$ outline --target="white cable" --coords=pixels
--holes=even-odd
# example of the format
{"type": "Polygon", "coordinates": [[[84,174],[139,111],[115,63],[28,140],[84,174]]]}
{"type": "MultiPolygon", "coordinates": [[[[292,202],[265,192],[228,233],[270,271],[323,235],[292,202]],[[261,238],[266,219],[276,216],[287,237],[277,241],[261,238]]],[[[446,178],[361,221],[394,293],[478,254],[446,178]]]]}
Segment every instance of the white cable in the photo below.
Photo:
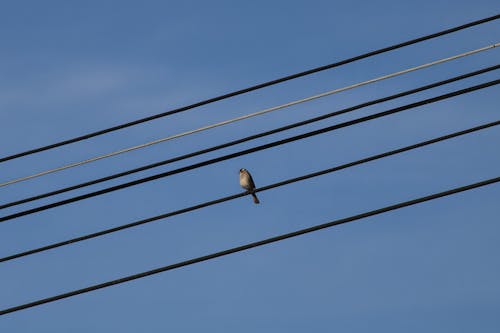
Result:
{"type": "Polygon", "coordinates": [[[246,119],[274,111],[310,101],[348,90],[394,77],[422,69],[453,60],[471,55],[498,47],[500,43],[496,43],[484,47],[428,63],[365,81],[344,87],[332,90],[319,94],[266,109],[256,112],[231,119],[192,130],[173,135],[142,144],[120,150],[88,159],[27,176],[0,183],[0,187],[6,186],[12,184],[71,168],[89,163],[131,151],[147,147],[156,144],[210,129],[246,119]]]}

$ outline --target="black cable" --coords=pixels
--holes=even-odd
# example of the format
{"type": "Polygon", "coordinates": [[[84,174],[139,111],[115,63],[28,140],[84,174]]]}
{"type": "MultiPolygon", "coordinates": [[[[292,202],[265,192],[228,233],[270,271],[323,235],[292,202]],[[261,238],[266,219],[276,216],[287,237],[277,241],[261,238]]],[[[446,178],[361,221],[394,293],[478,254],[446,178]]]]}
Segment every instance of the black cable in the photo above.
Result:
{"type": "Polygon", "coordinates": [[[295,123],[271,130],[263,132],[226,143],[201,150],[154,163],[108,176],[85,182],[23,199],[0,205],[0,209],[6,208],[37,200],[100,183],[150,169],[218,150],[266,136],[322,120],[366,107],[423,91],[450,83],[498,69],[500,65],[495,65],[489,67],[440,81],[402,92],[386,97],[373,100],[334,112],[295,123]]]}
{"type": "Polygon", "coordinates": [[[409,109],[436,102],[442,100],[489,87],[500,83],[500,79],[496,79],[488,82],[427,99],[360,118],[348,121],[299,135],[258,146],[234,153],[222,156],[201,162],[169,171],[103,189],[56,202],[0,217],[0,222],[4,222],[8,220],[35,213],[56,207],[118,190],[143,183],[173,175],[237,157],[284,144],[349,126],[396,113],[409,109]]]}
{"type": "Polygon", "coordinates": [[[277,84],[297,78],[337,67],[363,59],[414,44],[458,31],[498,19],[500,14],[471,22],[458,26],[435,33],[414,39],[370,52],[347,59],[294,74],[259,84],[202,101],[182,107],[115,126],[76,137],[56,143],[29,150],[23,152],[0,158],[0,163],[10,160],[40,152],[84,140],[94,137],[129,127],[156,119],[192,109],[201,106],[232,97],[243,94],[277,84]]]}
{"type": "Polygon", "coordinates": [[[284,234],[229,249],[165,266],[144,272],[132,275],[72,291],[5,309],[0,311],[0,315],[3,315],[67,298],[101,289],[164,272],[206,261],[269,244],[339,225],[388,212],[432,200],[492,184],[500,181],[500,176],[483,181],[418,198],[352,216],[284,234]]]}
{"type": "MultiPolygon", "coordinates": [[[[247,192],[237,194],[206,202],[179,210],[167,213],[104,230],[67,240],[37,248],[0,258],[0,262],[4,262],[20,258],[26,256],[87,240],[155,221],[196,210],[213,205],[232,200],[247,195],[247,192]]],[[[260,192],[319,176],[326,174],[331,173],[379,159],[398,154],[446,140],[489,128],[495,126],[500,125],[500,120],[453,133],[415,144],[383,153],[371,156],[355,161],[327,169],[279,182],[256,189],[255,192],[260,192]]]]}

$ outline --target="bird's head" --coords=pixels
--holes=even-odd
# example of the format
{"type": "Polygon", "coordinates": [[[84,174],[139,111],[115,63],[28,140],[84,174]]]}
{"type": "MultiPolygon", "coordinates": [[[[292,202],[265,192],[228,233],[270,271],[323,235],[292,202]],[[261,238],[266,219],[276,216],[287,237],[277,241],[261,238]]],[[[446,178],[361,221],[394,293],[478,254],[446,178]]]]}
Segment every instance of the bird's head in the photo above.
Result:
{"type": "Polygon", "coordinates": [[[239,170],[240,173],[248,171],[246,169],[242,168],[239,170]]]}

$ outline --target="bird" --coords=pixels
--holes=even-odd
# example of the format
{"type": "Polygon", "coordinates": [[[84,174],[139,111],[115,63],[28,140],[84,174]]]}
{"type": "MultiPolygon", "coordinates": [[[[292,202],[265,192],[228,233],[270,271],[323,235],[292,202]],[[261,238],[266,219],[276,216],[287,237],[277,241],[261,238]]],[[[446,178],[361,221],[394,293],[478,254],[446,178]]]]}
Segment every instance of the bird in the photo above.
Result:
{"type": "Polygon", "coordinates": [[[256,195],[253,191],[255,190],[255,184],[250,173],[245,169],[243,168],[239,170],[239,177],[240,185],[245,189],[251,194],[253,198],[253,202],[258,205],[260,202],[256,195]]]}

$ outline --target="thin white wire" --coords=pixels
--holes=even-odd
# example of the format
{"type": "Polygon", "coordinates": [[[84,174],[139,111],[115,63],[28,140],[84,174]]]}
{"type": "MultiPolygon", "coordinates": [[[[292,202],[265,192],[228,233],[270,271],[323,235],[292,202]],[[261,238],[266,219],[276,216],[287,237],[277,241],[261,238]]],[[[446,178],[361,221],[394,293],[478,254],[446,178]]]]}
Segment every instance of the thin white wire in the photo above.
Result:
{"type": "Polygon", "coordinates": [[[301,99],[238,117],[177,134],[120,150],[81,161],[59,167],[31,175],[15,179],[0,183],[0,187],[9,185],[42,176],[52,173],[75,167],[117,155],[174,139],[228,124],[260,115],[317,99],[348,90],[387,79],[429,67],[471,55],[498,47],[500,43],[496,43],[484,47],[435,61],[407,69],[358,83],[301,99]]]}

